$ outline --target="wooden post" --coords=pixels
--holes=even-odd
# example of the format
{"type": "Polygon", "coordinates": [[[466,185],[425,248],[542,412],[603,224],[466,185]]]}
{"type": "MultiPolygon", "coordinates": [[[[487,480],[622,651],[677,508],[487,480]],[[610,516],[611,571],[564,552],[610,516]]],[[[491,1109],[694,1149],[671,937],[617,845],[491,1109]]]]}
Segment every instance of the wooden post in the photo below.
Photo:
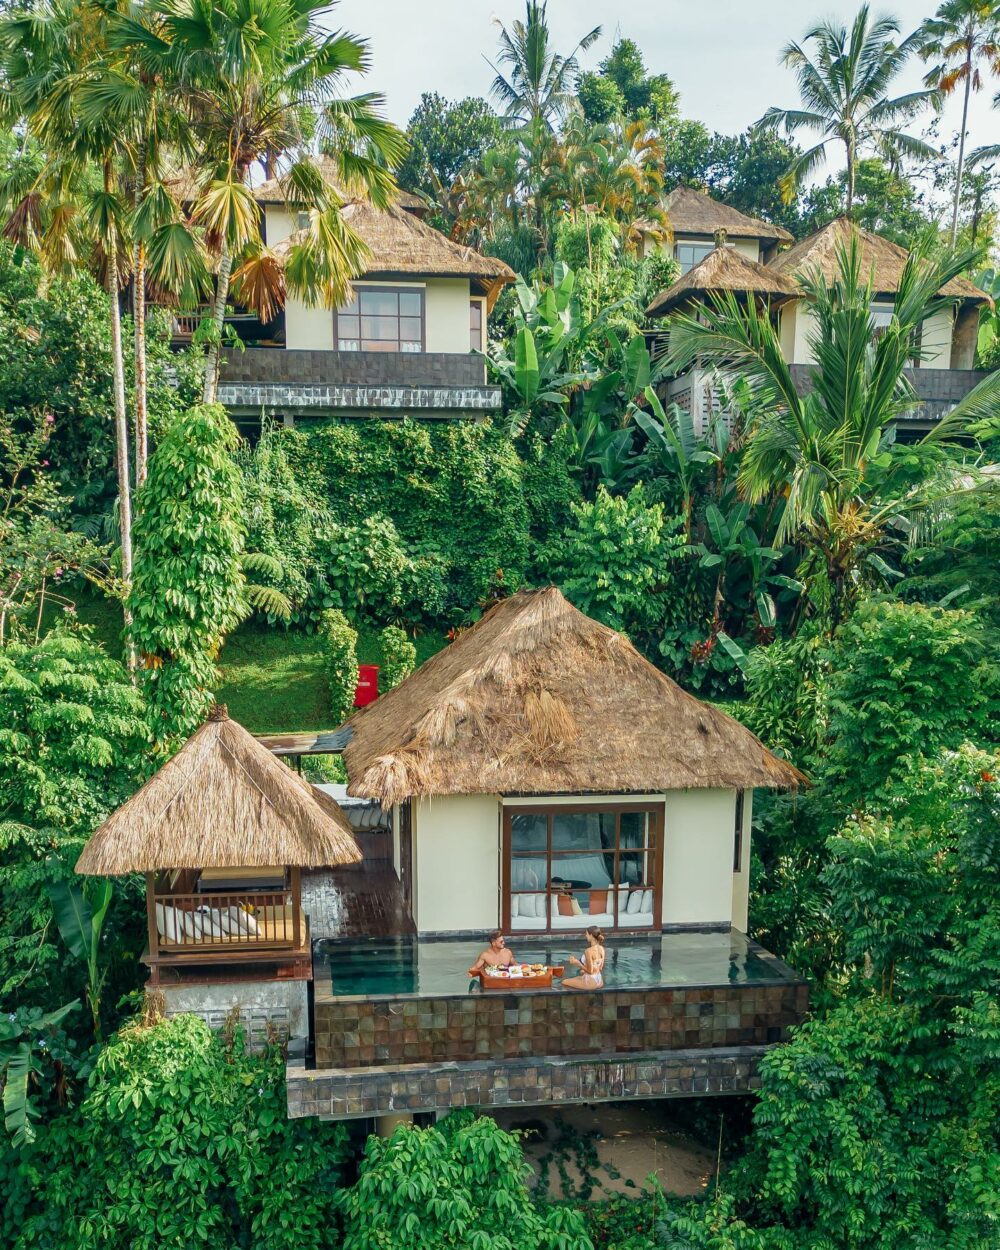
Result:
{"type": "Polygon", "coordinates": [[[301,945],[301,868],[293,865],[290,870],[291,876],[292,905],[293,913],[293,931],[294,947],[297,951],[301,945]]]}
{"type": "Polygon", "coordinates": [[[155,873],[147,872],[145,875],[147,911],[147,928],[149,951],[151,959],[151,979],[154,985],[158,985],[159,979],[157,956],[158,952],[158,934],[155,909],[155,873]]]}

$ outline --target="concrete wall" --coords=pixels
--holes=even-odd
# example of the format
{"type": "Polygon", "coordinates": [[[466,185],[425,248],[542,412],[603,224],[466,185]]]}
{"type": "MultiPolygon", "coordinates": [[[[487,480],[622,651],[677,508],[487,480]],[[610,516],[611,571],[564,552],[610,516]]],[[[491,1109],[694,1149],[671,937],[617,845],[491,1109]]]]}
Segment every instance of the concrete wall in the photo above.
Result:
{"type": "Polygon", "coordinates": [[[743,809],[741,870],[733,873],[732,884],[732,926],[745,934],[748,926],[748,901],[750,870],[752,809],[753,801],[753,790],[746,790],[744,794],[744,805],[743,809]]]}
{"type": "Polygon", "coordinates": [[[461,930],[487,930],[499,924],[500,804],[496,795],[424,797],[413,803],[414,919],[418,932],[443,932],[461,930]]]}
{"type": "Polygon", "coordinates": [[[670,791],[665,795],[665,826],[663,866],[663,924],[729,924],[732,920],[733,896],[733,860],[735,791],[730,789],[670,791]]]}
{"type": "Polygon", "coordinates": [[[161,984],[158,990],[164,1001],[164,1013],[168,1018],[181,1014],[194,1014],[205,1020],[212,1028],[221,1029],[230,1013],[237,1009],[251,1046],[265,1045],[271,1030],[286,1039],[308,1038],[309,1034],[308,983],[304,980],[263,980],[259,981],[240,981],[227,984],[192,984],[184,986],[161,984]]]}

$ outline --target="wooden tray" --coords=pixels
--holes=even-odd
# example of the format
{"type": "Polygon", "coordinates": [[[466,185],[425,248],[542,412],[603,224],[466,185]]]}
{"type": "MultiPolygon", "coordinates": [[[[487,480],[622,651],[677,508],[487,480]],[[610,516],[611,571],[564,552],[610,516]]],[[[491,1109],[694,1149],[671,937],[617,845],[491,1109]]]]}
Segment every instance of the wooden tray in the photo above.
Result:
{"type": "Polygon", "coordinates": [[[549,968],[543,973],[535,976],[503,977],[480,972],[478,976],[483,990],[502,990],[510,992],[526,989],[547,989],[552,988],[553,976],[563,976],[563,966],[554,966],[549,968]]]}

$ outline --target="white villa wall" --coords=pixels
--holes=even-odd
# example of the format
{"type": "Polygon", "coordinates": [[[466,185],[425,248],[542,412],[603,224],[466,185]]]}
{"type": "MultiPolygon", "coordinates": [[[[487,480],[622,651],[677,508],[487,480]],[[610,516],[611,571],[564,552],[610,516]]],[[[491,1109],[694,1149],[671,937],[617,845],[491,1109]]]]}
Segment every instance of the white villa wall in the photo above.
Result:
{"type": "Polygon", "coordinates": [[[728,789],[670,791],[665,795],[665,827],[663,869],[663,924],[728,924],[732,922],[733,896],[733,861],[735,790],[728,789]]]}
{"type": "MultiPolygon", "coordinates": [[[[783,305],[780,316],[780,332],[782,353],[789,364],[813,364],[813,356],[807,339],[815,326],[815,319],[809,307],[801,299],[783,305]]],[[[923,324],[921,340],[923,352],[919,367],[944,369],[951,368],[953,325],[953,309],[945,308],[934,312],[923,324]]]]}
{"type": "Polygon", "coordinates": [[[471,295],[470,280],[461,278],[436,278],[425,280],[426,351],[469,354],[470,346],[470,303],[471,295]]]}
{"type": "MultiPolygon", "coordinates": [[[[388,281],[384,279],[362,279],[366,285],[411,286],[425,291],[425,316],[426,352],[467,353],[470,349],[470,314],[471,284],[468,278],[407,279],[402,281],[388,281]]],[[[332,350],[335,346],[332,310],[321,307],[311,307],[299,298],[289,295],[285,306],[286,346],[290,349],[332,350]]],[[[283,207],[267,206],[265,210],[267,244],[273,247],[289,237],[296,228],[293,214],[283,207]]]]}
{"type": "Polygon", "coordinates": [[[919,367],[928,368],[947,369],[951,367],[954,310],[950,308],[943,308],[936,311],[923,323],[921,341],[922,358],[919,367]]]}
{"type": "MultiPolygon", "coordinates": [[[[744,794],[742,833],[742,845],[741,870],[732,874],[732,926],[745,933],[748,927],[748,903],[750,868],[753,791],[748,789],[744,794]]],[[[733,799],[735,807],[736,796],[734,791],[733,799]]]]}
{"type": "Polygon", "coordinates": [[[413,915],[418,932],[438,932],[491,929],[499,923],[500,859],[500,805],[497,796],[476,795],[472,796],[436,796],[415,801],[412,808],[413,830],[414,886],[413,915]]]}
{"type": "MultiPolygon", "coordinates": [[[[664,251],[673,256],[675,243],[700,243],[715,244],[715,235],[678,234],[670,238],[657,241],[652,235],[645,234],[643,238],[643,257],[664,251]]],[[[760,241],[755,238],[727,239],[727,243],[742,255],[753,261],[760,261],[760,241]]]]}
{"type": "MultiPolygon", "coordinates": [[[[413,805],[414,919],[419,933],[487,929],[500,922],[501,802],[495,795],[423,797],[413,805]]],[[[712,789],[638,795],[566,795],[544,800],[552,805],[615,801],[664,803],[665,814],[662,924],[731,924],[746,930],[751,796],[748,791],[744,808],[744,871],[733,873],[735,789],[712,789]]],[[[503,806],[512,808],[537,803],[543,796],[504,799],[503,806]]]]}

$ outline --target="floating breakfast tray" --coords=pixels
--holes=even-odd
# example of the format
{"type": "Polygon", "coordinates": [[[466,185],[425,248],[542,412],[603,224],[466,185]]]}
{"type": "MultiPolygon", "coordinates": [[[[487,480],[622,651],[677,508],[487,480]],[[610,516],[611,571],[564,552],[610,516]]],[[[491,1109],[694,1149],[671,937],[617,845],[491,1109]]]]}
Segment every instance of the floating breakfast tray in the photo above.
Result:
{"type": "Polygon", "coordinates": [[[552,987],[553,976],[563,976],[563,966],[549,967],[542,973],[536,975],[504,976],[489,974],[482,972],[478,974],[482,988],[486,990],[502,990],[508,992],[525,989],[547,989],[552,987]]]}

